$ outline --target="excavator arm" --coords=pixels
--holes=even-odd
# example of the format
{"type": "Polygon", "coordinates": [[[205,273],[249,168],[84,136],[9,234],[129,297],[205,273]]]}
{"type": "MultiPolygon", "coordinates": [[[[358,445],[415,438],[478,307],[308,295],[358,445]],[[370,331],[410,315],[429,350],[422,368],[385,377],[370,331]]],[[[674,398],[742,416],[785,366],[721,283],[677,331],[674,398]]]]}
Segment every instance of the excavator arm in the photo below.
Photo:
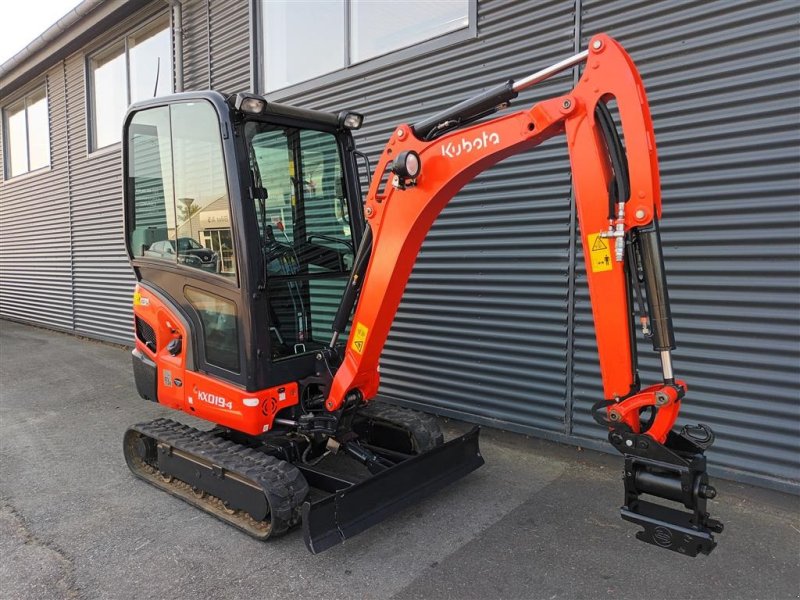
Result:
{"type": "Polygon", "coordinates": [[[609,440],[625,457],[625,500],[621,516],[645,528],[637,535],[645,541],[689,555],[708,553],[716,546],[712,533],[722,531],[722,525],[707,514],[705,501],[715,495],[706,475],[704,451],[713,441],[713,433],[705,426],[685,427],[679,434],[673,431],[687,385],[674,377],[670,351],[675,348],[658,226],[661,204],[657,156],[652,122],[642,80],[630,57],[617,42],[602,34],[591,39],[588,50],[519,81],[509,81],[416,124],[396,127],[377,164],[365,205],[367,228],[335,322],[331,350],[355,307],[347,346],[333,377],[325,403],[328,412],[339,413],[349,404],[372,399],[378,392],[380,356],[420,248],[436,217],[457,192],[484,170],[507,157],[531,149],[562,132],[566,135],[588,284],[591,298],[604,395],[592,408],[596,420],[609,428],[609,440]],[[585,62],[583,74],[571,93],[536,103],[532,107],[470,125],[509,104],[519,92],[563,70],[585,62]],[[661,358],[663,381],[642,389],[637,375],[634,313],[661,358]],[[642,493],[683,504],[689,513],[640,499],[642,493]],[[616,100],[622,132],[620,136],[606,104],[616,100]]]}

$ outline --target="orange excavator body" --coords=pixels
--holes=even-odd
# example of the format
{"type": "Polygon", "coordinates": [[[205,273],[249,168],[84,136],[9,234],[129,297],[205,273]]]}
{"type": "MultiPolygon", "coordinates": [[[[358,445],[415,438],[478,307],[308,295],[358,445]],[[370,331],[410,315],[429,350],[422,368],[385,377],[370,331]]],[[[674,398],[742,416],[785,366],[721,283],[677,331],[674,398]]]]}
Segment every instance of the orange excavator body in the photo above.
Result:
{"type": "MultiPolygon", "coordinates": [[[[349,537],[396,509],[396,494],[406,492],[410,501],[482,465],[477,446],[478,432],[425,449],[419,439],[435,438],[428,426],[398,424],[385,415],[365,417],[379,389],[379,359],[422,243],[439,213],[464,185],[497,162],[565,133],[572,169],[576,208],[594,320],[604,397],[594,407],[595,420],[609,428],[611,443],[626,456],[626,497],[621,516],[644,527],[643,540],[690,555],[710,552],[722,526],[707,515],[705,500],[714,496],[705,471],[704,450],[714,439],[707,426],[673,431],[687,385],[673,375],[671,357],[674,341],[658,227],[661,216],[661,195],[654,130],[642,80],[631,58],[617,42],[604,34],[591,38],[588,50],[520,81],[510,81],[419,123],[396,126],[375,168],[363,208],[358,190],[354,147],[346,124],[356,112],[337,117],[286,107],[274,107],[258,96],[181,95],[134,105],[126,119],[126,203],[129,251],[139,282],[133,299],[138,332],[133,364],[141,396],[217,424],[224,442],[240,444],[286,463],[284,479],[297,479],[293,467],[332,494],[320,501],[293,505],[282,525],[289,526],[303,516],[309,548],[317,552],[349,537]],[[204,102],[212,106],[220,121],[234,242],[240,256],[235,280],[190,269],[199,258],[168,265],[154,254],[152,240],[140,250],[135,232],[144,201],[137,199],[137,165],[147,159],[136,146],[153,131],[139,122],[151,111],[204,102]],[[351,216],[351,238],[305,234],[304,208],[312,203],[314,186],[302,173],[304,127],[336,138],[348,207],[337,212],[351,216]],[[305,313],[312,284],[324,272],[348,278],[328,342],[324,344],[305,313]],[[272,164],[261,157],[288,139],[294,240],[285,231],[283,211],[268,224],[272,164]],[[583,73],[571,92],[495,118],[485,117],[507,105],[523,90],[556,73],[585,62],[583,73]],[[201,367],[214,352],[205,334],[208,314],[224,324],[236,319],[238,375],[201,367]],[[319,473],[316,464],[341,448],[368,468],[376,478],[337,487],[336,477],[319,473]],[[636,367],[635,313],[662,360],[663,380],[642,389],[636,367]],[[396,425],[412,442],[403,450],[381,447],[371,432],[396,425]],[[167,274],[209,292],[200,307],[169,281],[167,274]],[[270,294],[277,291],[292,301],[292,327],[274,311],[270,294]],[[664,509],[640,499],[644,493],[682,503],[691,513],[664,509]],[[283,136],[259,147],[259,138],[280,129],[283,136]],[[616,103],[621,136],[607,106],[616,103]],[[285,243],[276,239],[273,225],[284,234],[285,243]],[[337,341],[351,323],[346,344],[337,341]],[[389,491],[381,503],[379,487],[389,491]]],[[[125,441],[129,466],[143,479],[194,477],[184,462],[207,465],[212,474],[239,473],[210,450],[193,457],[183,446],[192,435],[201,446],[216,440],[163,425],[134,427],[125,441]]],[[[259,483],[267,504],[230,484],[204,488],[199,476],[185,483],[263,520],[232,523],[252,534],[280,510],[267,483],[259,483]]],[[[168,222],[158,234],[170,241],[168,222]]]]}

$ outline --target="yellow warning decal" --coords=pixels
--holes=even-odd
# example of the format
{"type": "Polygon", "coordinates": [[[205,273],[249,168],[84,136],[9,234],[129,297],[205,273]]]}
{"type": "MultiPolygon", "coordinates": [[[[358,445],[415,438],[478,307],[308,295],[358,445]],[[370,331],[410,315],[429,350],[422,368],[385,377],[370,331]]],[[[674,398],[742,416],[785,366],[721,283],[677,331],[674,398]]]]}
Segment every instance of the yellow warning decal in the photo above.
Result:
{"type": "Polygon", "coordinates": [[[357,323],[353,339],[351,346],[352,349],[359,354],[362,354],[365,342],[368,332],[368,328],[361,323],[357,323]]]}
{"type": "Polygon", "coordinates": [[[609,241],[601,237],[600,234],[588,234],[588,246],[590,253],[591,264],[592,272],[611,271],[613,266],[609,241]]]}

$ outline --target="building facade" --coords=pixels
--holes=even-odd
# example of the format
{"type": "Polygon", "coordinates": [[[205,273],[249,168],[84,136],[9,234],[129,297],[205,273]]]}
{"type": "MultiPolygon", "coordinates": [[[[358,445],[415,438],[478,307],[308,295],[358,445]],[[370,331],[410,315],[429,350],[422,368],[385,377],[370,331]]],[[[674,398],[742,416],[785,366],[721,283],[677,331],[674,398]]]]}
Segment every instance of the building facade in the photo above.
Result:
{"type": "MultiPolygon", "coordinates": [[[[366,124],[355,136],[360,148],[376,159],[395,124],[417,120],[510,77],[518,78],[580,51],[595,32],[607,32],[623,43],[642,73],[653,113],[661,165],[664,206],[662,230],[678,346],[674,366],[690,386],[681,421],[708,423],[719,437],[708,459],[716,474],[790,490],[800,486],[800,213],[797,12],[793,2],[565,0],[465,0],[409,6],[406,14],[394,3],[360,3],[355,0],[317,3],[313,19],[290,1],[209,0],[157,1],[87,0],[0,69],[0,107],[3,113],[0,194],[0,316],[110,341],[130,344],[132,274],[124,251],[121,194],[120,117],[130,101],[174,91],[211,88],[227,92],[252,90],[282,102],[331,111],[347,108],[366,113],[366,124]]],[[[575,444],[604,449],[605,432],[591,418],[590,407],[602,395],[590,312],[565,143],[557,138],[527,154],[510,157],[469,184],[442,213],[423,246],[381,361],[382,394],[399,402],[445,415],[575,444]]],[[[213,204],[188,217],[193,238],[223,253],[227,228],[213,204]]],[[[516,108],[567,91],[577,79],[577,70],[548,81],[515,101],[516,108]]],[[[643,381],[658,381],[659,370],[649,345],[640,345],[643,381]]]]}

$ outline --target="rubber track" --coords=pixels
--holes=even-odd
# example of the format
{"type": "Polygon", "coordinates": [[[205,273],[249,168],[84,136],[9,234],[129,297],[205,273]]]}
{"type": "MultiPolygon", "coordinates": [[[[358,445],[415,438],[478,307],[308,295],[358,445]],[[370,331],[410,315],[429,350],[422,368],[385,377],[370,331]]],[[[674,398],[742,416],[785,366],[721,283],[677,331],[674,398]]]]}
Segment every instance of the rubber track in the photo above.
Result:
{"type": "MultiPolygon", "coordinates": [[[[265,535],[257,535],[245,528],[253,536],[262,539],[283,534],[301,520],[300,508],[308,492],[308,485],[302,474],[294,465],[271,456],[221,438],[211,432],[201,431],[169,419],[160,418],[151,422],[138,424],[128,429],[135,431],[160,443],[164,443],[187,454],[197,457],[203,461],[220,467],[252,482],[264,492],[270,508],[270,526],[265,535]]],[[[240,528],[241,526],[211,510],[204,510],[240,528]]],[[[156,484],[173,494],[165,485],[156,484]]],[[[198,502],[190,502],[202,508],[198,502]]],[[[147,476],[142,478],[153,483],[147,476]]],[[[133,472],[139,476],[144,474],[133,472]]]]}
{"type": "Polygon", "coordinates": [[[443,444],[444,439],[437,417],[411,409],[396,406],[377,401],[372,401],[358,411],[358,415],[378,420],[382,420],[401,427],[411,433],[416,447],[415,450],[417,454],[425,452],[443,444]]]}

